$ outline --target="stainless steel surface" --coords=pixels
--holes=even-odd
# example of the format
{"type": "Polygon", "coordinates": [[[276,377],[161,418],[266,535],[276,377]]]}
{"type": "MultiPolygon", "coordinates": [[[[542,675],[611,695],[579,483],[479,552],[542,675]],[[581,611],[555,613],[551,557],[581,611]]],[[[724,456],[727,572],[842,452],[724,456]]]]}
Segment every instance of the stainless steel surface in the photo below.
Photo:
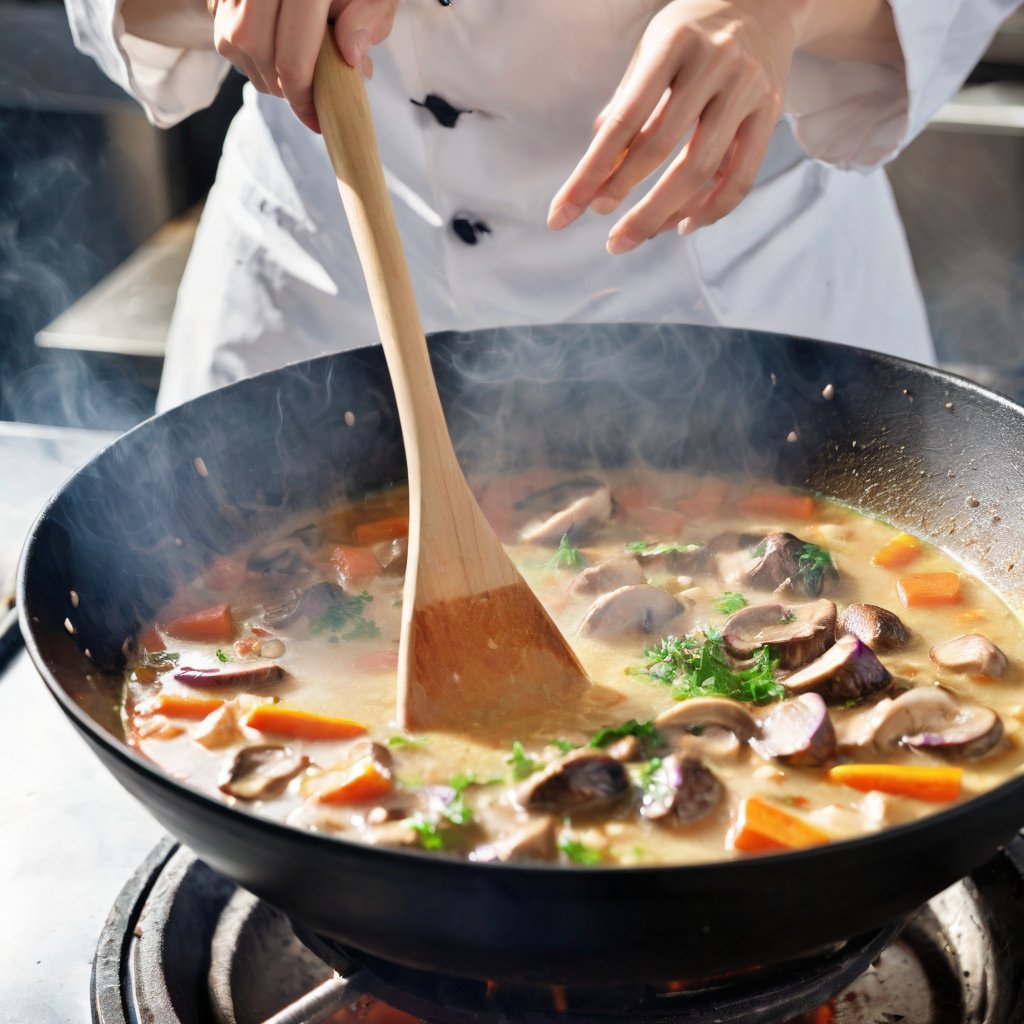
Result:
{"type": "Polygon", "coordinates": [[[36,342],[40,347],[69,349],[162,359],[178,289],[198,223],[200,212],[198,207],[168,222],[113,271],[36,335],[36,342]]]}
{"type": "Polygon", "coordinates": [[[0,899],[0,1018],[3,1024],[86,1024],[89,1020],[89,967],[105,918],[123,883],[162,835],[161,830],[142,808],[131,800],[79,738],[43,686],[27,656],[22,653],[0,678],[0,722],[4,722],[4,741],[0,746],[0,899]]]}
{"type": "Polygon", "coordinates": [[[348,980],[339,976],[324,982],[308,994],[265,1021],[264,1024],[320,1024],[352,1001],[352,996],[348,993],[348,980]]]}

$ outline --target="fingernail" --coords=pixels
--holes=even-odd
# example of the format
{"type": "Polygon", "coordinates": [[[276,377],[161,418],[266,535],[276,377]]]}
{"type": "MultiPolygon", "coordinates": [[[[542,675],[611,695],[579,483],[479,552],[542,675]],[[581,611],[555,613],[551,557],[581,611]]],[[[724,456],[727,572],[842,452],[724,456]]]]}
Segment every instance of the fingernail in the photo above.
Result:
{"type": "Polygon", "coordinates": [[[597,197],[590,205],[590,209],[597,214],[602,215],[606,215],[615,211],[621,204],[621,200],[615,199],[611,197],[597,197]]]}
{"type": "Polygon", "coordinates": [[[625,234],[618,234],[609,236],[606,249],[610,255],[620,255],[632,250],[640,244],[640,240],[631,237],[625,234]]]}
{"type": "Polygon", "coordinates": [[[362,61],[360,66],[364,79],[368,80],[372,79],[374,71],[372,58],[370,56],[366,56],[362,61]]]}
{"type": "Polygon", "coordinates": [[[677,233],[681,236],[685,236],[691,233],[694,229],[691,218],[685,218],[679,222],[677,226],[677,233]]]}
{"type": "Polygon", "coordinates": [[[548,225],[551,230],[560,230],[577,219],[583,211],[581,207],[571,202],[560,204],[549,213],[548,225]]]}
{"type": "Polygon", "coordinates": [[[352,67],[360,67],[365,58],[371,42],[371,37],[369,31],[365,29],[358,29],[351,35],[346,48],[349,54],[346,58],[352,67]]]}

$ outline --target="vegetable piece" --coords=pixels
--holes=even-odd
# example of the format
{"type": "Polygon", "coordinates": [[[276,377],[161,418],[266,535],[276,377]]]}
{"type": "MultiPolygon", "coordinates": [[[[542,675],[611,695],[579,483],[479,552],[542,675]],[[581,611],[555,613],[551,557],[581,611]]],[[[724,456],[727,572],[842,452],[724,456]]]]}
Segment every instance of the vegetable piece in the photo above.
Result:
{"type": "Polygon", "coordinates": [[[224,705],[225,701],[217,698],[209,698],[193,697],[171,693],[162,693],[137,705],[135,709],[136,715],[146,716],[161,714],[168,717],[201,720],[224,705]]]}
{"type": "Polygon", "coordinates": [[[375,578],[381,571],[381,564],[372,548],[343,545],[337,545],[331,555],[331,561],[335,568],[342,583],[363,583],[375,578]]]}
{"type": "Polygon", "coordinates": [[[622,725],[602,728],[591,738],[587,745],[589,748],[602,749],[625,737],[634,737],[641,741],[646,749],[653,750],[665,745],[665,739],[655,726],[653,721],[640,722],[632,719],[622,725]]]}
{"type": "Polygon", "coordinates": [[[631,524],[656,535],[663,536],[677,536],[683,532],[689,524],[688,518],[680,512],[674,510],[650,507],[632,507],[623,510],[625,519],[631,524]]]}
{"type": "Polygon", "coordinates": [[[373,521],[356,524],[353,530],[354,538],[359,545],[371,545],[379,542],[408,536],[409,530],[409,519],[407,515],[396,515],[373,521]]]}
{"type": "Polygon", "coordinates": [[[836,636],[851,635],[855,636],[874,650],[883,651],[893,650],[904,646],[910,639],[910,632],[897,615],[886,609],[872,604],[856,603],[845,608],[838,618],[836,636]]]}
{"type": "Polygon", "coordinates": [[[523,746],[519,740],[514,740],[512,747],[512,753],[505,761],[511,766],[513,781],[522,781],[537,771],[544,767],[543,763],[527,755],[523,746]]]}
{"type": "Polygon", "coordinates": [[[222,776],[218,786],[223,792],[244,800],[268,799],[280,795],[287,786],[288,782],[307,767],[309,760],[305,755],[299,755],[285,747],[261,744],[241,748],[235,755],[222,776]]]}
{"type": "Polygon", "coordinates": [[[552,816],[545,815],[534,817],[524,826],[505,838],[500,839],[485,847],[478,848],[474,858],[479,861],[497,861],[511,863],[518,863],[538,861],[544,862],[553,860],[556,856],[557,820],[552,816]]]}
{"type": "Polygon", "coordinates": [[[813,519],[817,511],[817,504],[812,497],[805,495],[793,495],[770,492],[755,492],[738,499],[734,508],[738,515],[754,515],[805,520],[813,519]]]}
{"type": "Polygon", "coordinates": [[[718,477],[705,477],[701,481],[697,492],[693,495],[679,499],[676,504],[677,510],[690,518],[703,518],[714,514],[721,508],[730,486],[728,482],[718,477]]]}
{"type": "Polygon", "coordinates": [[[833,767],[828,772],[829,779],[864,792],[875,790],[935,802],[946,802],[956,799],[960,794],[963,769],[958,767],[939,767],[884,764],[846,764],[833,767]]]}
{"type": "Polygon", "coordinates": [[[876,551],[872,558],[872,564],[883,568],[901,568],[909,564],[921,556],[923,549],[919,540],[908,533],[899,533],[876,551]]]}
{"type": "Polygon", "coordinates": [[[347,739],[366,733],[366,726],[348,719],[318,714],[278,705],[262,704],[253,708],[245,717],[245,725],[258,731],[308,740],[347,739]]]}
{"type": "Polygon", "coordinates": [[[216,658],[220,663],[225,664],[229,661],[228,657],[223,650],[218,648],[215,653],[216,658]]]}
{"type": "Polygon", "coordinates": [[[826,598],[811,602],[788,606],[774,603],[753,605],[736,612],[721,626],[725,649],[736,658],[750,658],[760,647],[770,646],[782,669],[795,669],[820,656],[834,643],[836,623],[836,606],[826,598]]]}
{"type": "Polygon", "coordinates": [[[980,634],[965,634],[935,646],[929,652],[931,660],[941,667],[953,672],[984,676],[990,678],[1000,678],[1007,672],[1008,660],[1003,652],[992,641],[980,634]]]}
{"type": "Polygon", "coordinates": [[[774,758],[797,767],[817,767],[834,758],[836,747],[836,734],[824,701],[818,693],[806,693],[781,703],[762,721],[760,734],[752,743],[763,756],[774,758]]]}
{"type": "Polygon", "coordinates": [[[575,576],[569,585],[570,592],[577,595],[598,595],[630,585],[642,584],[644,580],[644,572],[635,555],[628,555],[603,561],[583,570],[575,576]]]}
{"type": "Polygon", "coordinates": [[[638,584],[621,587],[597,598],[587,611],[579,627],[582,636],[609,637],[628,632],[656,632],[683,612],[683,608],[673,595],[659,588],[644,584],[638,584]]]}
{"type": "Polygon", "coordinates": [[[682,702],[658,715],[654,722],[658,729],[664,732],[689,732],[708,727],[715,727],[732,732],[740,743],[747,743],[758,731],[758,723],[743,705],[734,701],[715,697],[695,697],[682,702]]]}
{"type": "Polygon", "coordinates": [[[517,511],[525,511],[540,518],[535,518],[520,532],[521,539],[526,542],[557,544],[563,535],[568,535],[571,540],[577,540],[607,522],[612,514],[611,492],[601,482],[587,478],[568,481],[522,499],[514,505],[517,511]]]}
{"type": "Polygon", "coordinates": [[[729,833],[728,841],[731,848],[745,852],[755,852],[786,848],[798,848],[822,844],[831,841],[828,834],[801,818],[771,803],[756,797],[749,797],[741,803],[736,823],[729,833]]]}
{"type": "Polygon", "coordinates": [[[158,630],[153,627],[138,637],[136,645],[140,651],[144,651],[151,655],[165,650],[166,646],[158,630]]]}
{"type": "Polygon", "coordinates": [[[569,753],[520,785],[517,790],[516,801],[527,810],[549,810],[570,811],[603,807],[618,800],[628,792],[630,785],[626,770],[622,764],[603,752],[590,748],[584,748],[569,753]]]}
{"type": "Polygon", "coordinates": [[[173,636],[183,639],[195,641],[229,641],[234,639],[235,627],[232,619],[230,605],[222,603],[173,620],[164,627],[164,631],[173,636]]]}
{"type": "Polygon", "coordinates": [[[583,567],[586,561],[581,550],[571,542],[568,533],[563,533],[556,551],[547,564],[552,568],[560,568],[573,569],[583,567]]]}
{"type": "Polygon", "coordinates": [[[905,607],[922,607],[955,604],[961,600],[959,573],[942,571],[934,572],[910,574],[899,579],[896,585],[898,596],[905,607]]]}
{"type": "Polygon", "coordinates": [[[234,686],[258,687],[282,679],[286,673],[279,665],[270,663],[241,662],[222,668],[196,668],[185,665],[174,671],[174,679],[186,685],[203,689],[234,686]]]}
{"type": "Polygon", "coordinates": [[[586,866],[593,866],[602,862],[604,856],[600,850],[568,835],[564,835],[558,840],[557,849],[575,864],[586,866]]]}
{"type": "Polygon", "coordinates": [[[712,603],[717,611],[721,614],[730,615],[748,606],[748,602],[742,594],[734,592],[726,591],[718,599],[713,599],[712,603]]]}
{"type": "Polygon", "coordinates": [[[391,793],[394,787],[390,770],[371,754],[367,754],[344,768],[329,772],[309,784],[308,791],[315,795],[319,802],[334,805],[363,803],[381,798],[391,793]]]}
{"type": "Polygon", "coordinates": [[[644,772],[642,779],[644,793],[640,813],[648,820],[671,825],[688,825],[705,817],[712,812],[722,799],[723,788],[717,777],[696,758],[673,754],[649,764],[650,770],[644,772]]]}
{"type": "Polygon", "coordinates": [[[789,693],[817,692],[830,704],[839,704],[849,701],[860,701],[887,688],[892,680],[890,674],[868,646],[855,636],[844,636],[817,659],[783,680],[783,685],[789,693]]]}

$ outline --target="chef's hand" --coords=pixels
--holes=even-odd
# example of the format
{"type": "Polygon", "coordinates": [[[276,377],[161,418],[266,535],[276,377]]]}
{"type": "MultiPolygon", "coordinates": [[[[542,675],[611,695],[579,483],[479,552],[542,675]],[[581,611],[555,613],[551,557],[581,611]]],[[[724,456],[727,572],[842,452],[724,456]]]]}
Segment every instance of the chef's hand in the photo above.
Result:
{"type": "Polygon", "coordinates": [[[612,227],[607,246],[610,254],[624,253],[660,233],[676,227],[687,233],[717,220],[733,210],[751,190],[780,114],[797,36],[794,0],[673,0],[651,20],[613,97],[598,119],[596,133],[584,157],[552,201],[548,222],[552,229],[564,228],[589,207],[601,215],[614,211],[650,174],[665,164],[692,128],[692,137],[636,202],[612,227]]]}
{"type": "Polygon", "coordinates": [[[207,0],[214,17],[214,40],[217,51],[247,75],[257,90],[287,99],[299,120],[316,132],[320,130],[313,103],[312,86],[314,68],[329,18],[334,20],[334,35],[343,58],[353,67],[360,67],[367,78],[372,77],[372,63],[368,53],[369,47],[382,41],[390,32],[399,0],[207,0]]]}

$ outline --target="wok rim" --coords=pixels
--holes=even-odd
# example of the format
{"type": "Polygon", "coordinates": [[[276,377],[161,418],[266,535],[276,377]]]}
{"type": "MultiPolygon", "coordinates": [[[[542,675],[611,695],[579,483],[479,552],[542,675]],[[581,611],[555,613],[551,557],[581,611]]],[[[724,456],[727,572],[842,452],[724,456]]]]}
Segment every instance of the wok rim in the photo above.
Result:
{"type": "MultiPolygon", "coordinates": [[[[106,731],[71,698],[47,664],[28,607],[29,578],[35,551],[54,509],[83,474],[92,469],[123,440],[205,400],[302,367],[315,367],[340,357],[380,349],[377,344],[299,360],[235,381],[143,420],[101,448],[65,480],[50,497],[35,518],[24,543],[18,566],[16,596],[19,623],[28,655],[47,688],[83,738],[166,791],[200,805],[226,822],[238,815],[255,828],[328,851],[339,845],[351,855],[401,863],[456,867],[500,880],[504,874],[535,876],[551,881],[575,877],[663,876],[680,877],[691,871],[718,875],[743,865],[789,863],[796,871],[802,863],[855,856],[857,852],[926,833],[982,811],[988,803],[1000,803],[1016,790],[1024,793],[1024,774],[1009,778],[990,789],[916,819],[862,835],[798,849],[681,864],[622,865],[612,864],[585,866],[570,864],[479,862],[423,849],[375,846],[334,834],[306,829],[258,813],[238,804],[232,806],[185,781],[175,779],[164,769],[106,731]]],[[[1006,396],[950,371],[885,353],[836,342],[756,330],[716,328],[730,333],[806,342],[827,349],[852,350],[889,365],[892,369],[909,369],[999,405],[1024,420],[1024,407],[1006,396]]],[[[632,321],[612,324],[567,323],[532,325],[521,329],[545,331],[601,326],[698,329],[700,325],[632,321]]],[[[521,328],[492,327],[466,331],[434,332],[427,338],[486,334],[521,328]]],[[[1012,606],[997,586],[983,576],[982,581],[1024,625],[1020,611],[1012,606]]],[[[861,514],[879,518],[868,511],[853,508],[861,514]]],[[[150,807],[136,797],[149,815],[150,807]]],[[[1020,825],[1024,828],[1024,806],[1020,825]]]]}

